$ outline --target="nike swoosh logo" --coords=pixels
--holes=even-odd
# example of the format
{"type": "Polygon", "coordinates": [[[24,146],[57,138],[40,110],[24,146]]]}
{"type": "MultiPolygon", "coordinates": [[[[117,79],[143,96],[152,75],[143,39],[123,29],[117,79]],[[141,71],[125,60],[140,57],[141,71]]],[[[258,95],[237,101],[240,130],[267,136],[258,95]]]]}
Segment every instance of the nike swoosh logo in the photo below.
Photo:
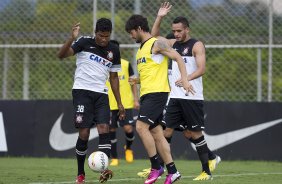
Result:
{"type": "MultiPolygon", "coordinates": [[[[204,134],[206,140],[208,144],[209,149],[212,151],[219,149],[238,141],[257,133],[271,127],[276,125],[282,122],[282,118],[280,119],[279,119],[271,121],[256,125],[240,129],[233,131],[227,132],[222,134],[214,135],[209,135],[205,133],[204,134]]],[[[194,150],[196,150],[194,144],[191,144],[194,150]]]]}
{"type": "MultiPolygon", "coordinates": [[[[65,133],[62,129],[61,125],[64,114],[62,113],[56,121],[51,130],[49,137],[49,142],[52,148],[57,151],[64,151],[75,147],[77,139],[79,135],[79,133],[65,133]]],[[[97,129],[98,128],[91,128],[90,131],[89,141],[98,137],[99,137],[99,135],[97,129]]]]}

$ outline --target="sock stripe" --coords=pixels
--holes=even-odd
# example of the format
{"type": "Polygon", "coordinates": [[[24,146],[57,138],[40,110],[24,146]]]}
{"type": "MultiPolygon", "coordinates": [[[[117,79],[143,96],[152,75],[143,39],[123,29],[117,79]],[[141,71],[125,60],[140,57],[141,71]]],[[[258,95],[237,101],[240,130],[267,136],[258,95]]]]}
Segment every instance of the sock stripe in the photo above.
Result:
{"type": "Polygon", "coordinates": [[[197,147],[199,147],[204,145],[207,144],[205,140],[202,141],[194,145],[197,147]]]}
{"type": "Polygon", "coordinates": [[[113,143],[117,143],[117,139],[112,139],[114,140],[111,140],[112,145],[113,143]]]}
{"type": "Polygon", "coordinates": [[[135,136],[131,137],[133,138],[126,137],[126,140],[131,141],[133,141],[135,138],[135,136]]]}
{"type": "Polygon", "coordinates": [[[98,148],[101,149],[111,149],[111,144],[102,144],[104,145],[99,145],[98,148]]]}
{"type": "Polygon", "coordinates": [[[87,150],[83,151],[80,151],[76,149],[76,152],[77,154],[82,156],[87,154],[87,150]]]}

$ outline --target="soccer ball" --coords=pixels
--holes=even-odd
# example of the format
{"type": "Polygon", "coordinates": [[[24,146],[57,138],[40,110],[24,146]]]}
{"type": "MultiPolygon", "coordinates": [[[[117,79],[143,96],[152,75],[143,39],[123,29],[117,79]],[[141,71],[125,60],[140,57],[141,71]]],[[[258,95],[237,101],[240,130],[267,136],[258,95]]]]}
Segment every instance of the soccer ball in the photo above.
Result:
{"type": "Polygon", "coordinates": [[[95,172],[101,172],[107,169],[109,160],[107,155],[103,152],[99,151],[96,151],[92,153],[88,158],[88,165],[91,170],[95,172]]]}

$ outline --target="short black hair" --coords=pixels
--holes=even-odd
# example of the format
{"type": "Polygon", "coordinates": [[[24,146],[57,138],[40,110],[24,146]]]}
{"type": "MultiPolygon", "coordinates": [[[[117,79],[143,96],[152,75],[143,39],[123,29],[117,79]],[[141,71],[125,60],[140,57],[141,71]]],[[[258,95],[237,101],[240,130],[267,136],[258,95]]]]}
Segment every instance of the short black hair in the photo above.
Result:
{"type": "Polygon", "coordinates": [[[189,24],[188,18],[187,20],[185,17],[179,16],[180,17],[176,17],[173,21],[173,24],[182,23],[184,26],[189,27],[190,27],[189,24]]]}
{"type": "Polygon", "coordinates": [[[166,35],[166,39],[175,39],[175,37],[173,33],[170,33],[166,35]]]}
{"type": "Polygon", "coordinates": [[[105,18],[101,18],[97,20],[96,24],[95,33],[99,31],[104,32],[112,32],[112,23],[110,19],[105,18]]]}
{"type": "Polygon", "coordinates": [[[120,43],[116,40],[110,40],[110,42],[118,46],[119,48],[120,43]]]}
{"type": "Polygon", "coordinates": [[[127,21],[125,26],[125,30],[129,33],[132,30],[136,30],[140,27],[143,31],[148,32],[149,32],[149,27],[148,23],[147,18],[142,16],[143,15],[139,15],[135,14],[136,15],[132,15],[127,21]]]}

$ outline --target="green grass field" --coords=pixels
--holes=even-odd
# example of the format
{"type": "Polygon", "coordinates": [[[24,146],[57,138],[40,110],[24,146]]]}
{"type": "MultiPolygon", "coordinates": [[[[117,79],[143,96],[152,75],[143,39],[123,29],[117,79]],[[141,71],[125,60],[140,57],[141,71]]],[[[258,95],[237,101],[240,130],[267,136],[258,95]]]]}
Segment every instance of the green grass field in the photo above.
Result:
{"type": "MultiPolygon", "coordinates": [[[[251,161],[222,161],[213,173],[213,181],[192,181],[192,179],[200,173],[201,167],[199,161],[176,160],[177,167],[182,175],[182,179],[176,183],[182,184],[191,183],[202,183],[204,182],[218,184],[275,184],[282,183],[282,162],[251,161]]],[[[0,184],[61,184],[74,183],[76,172],[76,160],[74,159],[37,158],[28,158],[22,157],[14,158],[0,157],[0,184]]],[[[149,168],[149,161],[145,160],[136,160],[131,164],[127,164],[125,161],[121,160],[119,167],[111,167],[114,173],[114,177],[106,183],[119,183],[134,184],[143,183],[143,179],[140,178],[135,174],[145,168],[149,168]]],[[[99,174],[92,172],[86,164],[86,175],[87,183],[98,183],[99,174]]],[[[155,183],[164,183],[164,177],[163,177],[155,183]]]]}

